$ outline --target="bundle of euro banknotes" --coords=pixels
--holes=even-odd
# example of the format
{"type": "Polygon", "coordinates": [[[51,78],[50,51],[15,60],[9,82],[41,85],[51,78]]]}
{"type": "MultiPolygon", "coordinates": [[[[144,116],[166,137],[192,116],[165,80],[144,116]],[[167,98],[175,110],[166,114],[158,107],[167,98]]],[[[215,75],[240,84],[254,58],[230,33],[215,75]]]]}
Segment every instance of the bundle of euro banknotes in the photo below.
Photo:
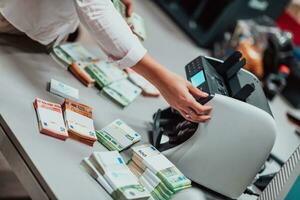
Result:
{"type": "Polygon", "coordinates": [[[66,127],[70,137],[81,142],[86,144],[92,146],[97,139],[95,132],[95,130],[92,117],[92,108],[86,105],[73,101],[69,99],[65,99],[64,103],[63,104],[63,109],[66,127]]]}
{"type": "Polygon", "coordinates": [[[36,98],[33,104],[36,111],[37,116],[38,120],[39,131],[44,134],[63,140],[64,140],[68,137],[68,133],[64,122],[62,110],[60,104],[58,104],[43,100],[39,98],[36,98]]]}
{"type": "Polygon", "coordinates": [[[50,92],[63,98],[66,98],[71,99],[75,101],[78,101],[79,99],[79,90],[60,81],[53,79],[52,78],[50,82],[50,86],[49,90],[50,92]]]}
{"type": "Polygon", "coordinates": [[[103,145],[109,150],[112,151],[116,150],[117,151],[122,151],[127,148],[141,140],[141,135],[135,131],[124,122],[122,120],[118,119],[117,119],[102,129],[97,131],[96,132],[97,137],[99,142],[103,145]]]}
{"type": "Polygon", "coordinates": [[[102,88],[111,84],[114,82],[127,78],[127,74],[116,66],[114,64],[103,61],[98,61],[100,62],[92,63],[86,65],[85,70],[96,82],[99,87],[102,88]]]}
{"type": "Polygon", "coordinates": [[[137,86],[127,79],[128,74],[113,64],[104,61],[100,61],[92,64],[88,64],[85,68],[86,72],[95,80],[99,88],[103,90],[103,92],[119,104],[124,107],[128,105],[132,102],[141,94],[142,90],[141,88],[137,86]]]}
{"type": "Polygon", "coordinates": [[[159,152],[156,148],[149,144],[140,145],[132,148],[133,155],[131,160],[128,165],[134,174],[139,177],[140,182],[149,190],[153,198],[158,200],[167,199],[171,199],[172,195],[181,190],[191,187],[191,181],[182,174],[179,169],[168,160],[164,155],[159,152]]]}
{"type": "Polygon", "coordinates": [[[100,59],[98,58],[92,54],[85,48],[79,43],[66,43],[58,46],[55,46],[52,51],[52,56],[57,59],[63,64],[66,66],[68,66],[72,64],[74,62],[79,61],[92,62],[97,61],[100,59]]]}
{"type": "Polygon", "coordinates": [[[60,64],[67,67],[70,72],[80,81],[85,85],[85,86],[90,87],[94,85],[95,81],[85,70],[86,65],[92,63],[99,61],[99,58],[98,58],[92,54],[85,48],[79,43],[65,43],[67,44],[62,44],[53,48],[51,53],[50,54],[54,59],[55,60],[60,64]]]}
{"type": "Polygon", "coordinates": [[[95,152],[87,158],[84,158],[81,164],[88,173],[92,177],[115,199],[144,199],[165,200],[169,200],[178,191],[191,187],[191,181],[184,176],[168,159],[151,145],[149,144],[145,144],[136,147],[132,147],[133,155],[131,161],[130,159],[127,166],[124,160],[118,151],[99,152],[95,152]]]}
{"type": "Polygon", "coordinates": [[[69,99],[65,99],[63,106],[59,104],[54,103],[40,99],[41,98],[36,98],[33,104],[37,114],[38,122],[39,129],[41,133],[60,139],[65,140],[69,137],[91,146],[92,146],[97,139],[94,127],[92,116],[92,108],[86,105],[73,101],[69,99]]]}
{"type": "Polygon", "coordinates": [[[117,151],[109,151],[107,152],[95,152],[88,158],[83,159],[81,163],[83,167],[115,200],[145,200],[150,198],[150,194],[145,187],[141,184],[136,176],[130,171],[125,162],[121,156],[117,151]]]}

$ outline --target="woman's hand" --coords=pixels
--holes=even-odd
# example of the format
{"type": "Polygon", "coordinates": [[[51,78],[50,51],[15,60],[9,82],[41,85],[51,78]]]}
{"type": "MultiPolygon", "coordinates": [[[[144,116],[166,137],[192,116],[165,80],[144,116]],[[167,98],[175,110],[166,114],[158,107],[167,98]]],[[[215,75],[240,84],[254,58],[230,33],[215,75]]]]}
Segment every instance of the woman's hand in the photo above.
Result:
{"type": "Polygon", "coordinates": [[[181,77],[171,72],[169,72],[161,82],[160,84],[156,85],[165,99],[170,105],[172,107],[179,111],[183,117],[190,121],[197,122],[205,122],[209,120],[210,116],[209,114],[212,108],[210,106],[206,106],[202,105],[195,100],[203,98],[208,97],[208,94],[194,87],[192,84],[181,77]]]}
{"type": "Polygon", "coordinates": [[[136,65],[131,68],[139,73],[147,79],[158,88],[165,99],[170,105],[172,107],[179,111],[184,118],[190,121],[197,122],[205,122],[209,120],[210,116],[209,114],[212,108],[211,106],[202,105],[196,101],[196,99],[203,98],[207,97],[209,95],[192,86],[192,84],[174,73],[169,71],[158,63],[147,53],[142,60],[136,65]]]}
{"type": "Polygon", "coordinates": [[[132,0],[122,0],[122,1],[126,7],[128,9],[126,11],[127,17],[131,17],[131,16],[133,12],[133,5],[132,0]]]}

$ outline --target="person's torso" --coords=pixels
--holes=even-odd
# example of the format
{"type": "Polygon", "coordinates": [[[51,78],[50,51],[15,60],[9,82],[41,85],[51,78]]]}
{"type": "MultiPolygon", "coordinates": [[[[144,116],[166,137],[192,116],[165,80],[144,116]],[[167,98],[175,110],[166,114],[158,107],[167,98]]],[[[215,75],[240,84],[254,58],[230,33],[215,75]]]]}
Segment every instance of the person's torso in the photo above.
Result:
{"type": "Polygon", "coordinates": [[[75,30],[79,24],[79,21],[76,10],[73,0],[7,0],[3,0],[0,5],[0,12],[6,19],[10,23],[19,30],[23,32],[31,38],[45,45],[49,44],[55,40],[58,42],[62,40],[67,35],[75,30]]]}

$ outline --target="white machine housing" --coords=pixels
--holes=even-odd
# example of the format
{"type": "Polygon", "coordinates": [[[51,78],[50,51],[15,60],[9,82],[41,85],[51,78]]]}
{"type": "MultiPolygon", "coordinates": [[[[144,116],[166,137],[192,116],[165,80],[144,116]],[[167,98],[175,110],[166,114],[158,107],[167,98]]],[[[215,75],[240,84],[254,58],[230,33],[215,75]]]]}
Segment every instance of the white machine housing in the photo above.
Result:
{"type": "Polygon", "coordinates": [[[226,96],[216,94],[208,104],[213,106],[212,117],[208,123],[200,123],[195,134],[184,143],[169,150],[163,152],[170,160],[176,166],[188,177],[193,181],[214,191],[221,194],[234,199],[239,197],[252,182],[268,157],[274,144],[276,131],[274,120],[270,114],[254,106],[226,96]]]}
{"type": "Polygon", "coordinates": [[[205,83],[198,87],[211,95],[203,104],[210,105],[213,107],[211,120],[206,123],[200,123],[194,134],[184,142],[178,145],[168,149],[163,152],[184,174],[194,182],[225,196],[235,199],[239,197],[253,181],[270,154],[276,138],[276,126],[269,106],[259,81],[253,74],[241,68],[246,64],[238,51],[224,62],[216,59],[200,56],[186,66],[187,78],[192,82],[191,78],[199,71],[203,71],[205,75],[205,83]]]}

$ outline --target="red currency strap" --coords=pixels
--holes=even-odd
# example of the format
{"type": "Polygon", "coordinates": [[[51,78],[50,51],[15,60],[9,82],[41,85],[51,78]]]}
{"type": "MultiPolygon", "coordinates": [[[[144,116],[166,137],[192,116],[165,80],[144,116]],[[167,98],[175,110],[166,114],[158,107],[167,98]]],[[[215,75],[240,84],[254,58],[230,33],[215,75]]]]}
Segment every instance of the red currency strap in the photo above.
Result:
{"type": "Polygon", "coordinates": [[[38,108],[36,109],[40,108],[44,108],[47,109],[60,113],[62,113],[62,110],[60,105],[58,104],[53,103],[49,102],[39,99],[36,100],[36,105],[34,105],[38,108]]]}
{"type": "Polygon", "coordinates": [[[76,112],[87,117],[92,118],[92,108],[86,105],[75,102],[70,100],[71,99],[66,99],[63,106],[64,110],[68,109],[72,111],[76,112]]]}

